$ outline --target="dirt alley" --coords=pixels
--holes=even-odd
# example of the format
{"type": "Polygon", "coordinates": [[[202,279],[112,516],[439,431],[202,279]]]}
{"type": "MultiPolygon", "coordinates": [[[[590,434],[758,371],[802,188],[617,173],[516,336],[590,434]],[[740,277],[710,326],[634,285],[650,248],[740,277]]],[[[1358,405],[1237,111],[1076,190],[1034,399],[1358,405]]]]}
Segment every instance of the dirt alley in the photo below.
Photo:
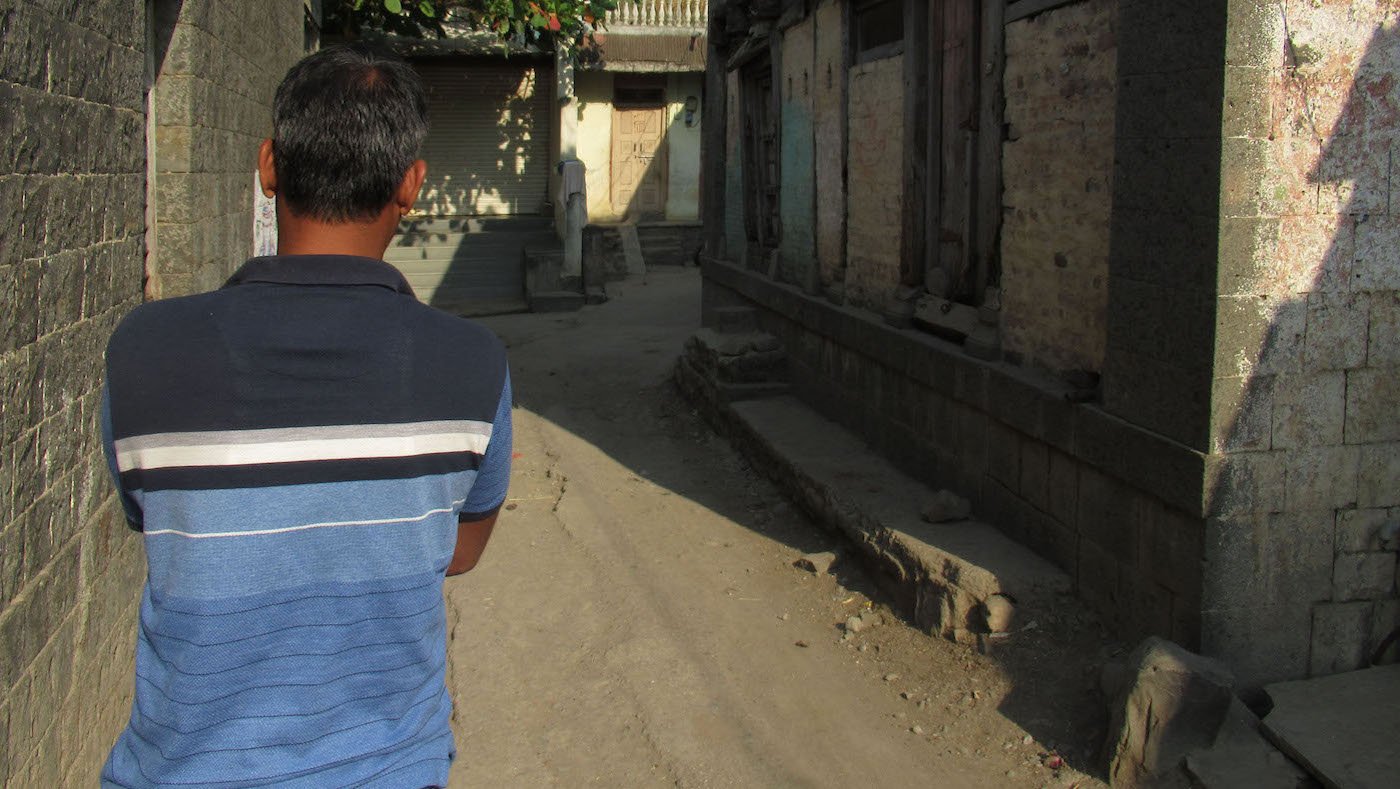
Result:
{"type": "Polygon", "coordinates": [[[699,325],[699,275],[695,269],[665,269],[610,287],[612,301],[571,314],[525,314],[483,319],[510,345],[515,393],[516,467],[507,508],[479,568],[447,583],[458,751],[453,786],[889,786],[984,787],[1099,786],[1096,750],[1103,735],[1096,667],[1109,647],[1092,621],[1074,610],[1010,638],[986,656],[911,628],[882,602],[885,598],[851,558],[820,578],[792,565],[803,552],[840,548],[841,541],[804,517],[702,421],[672,387],[669,373],[686,336],[699,325]],[[841,622],[870,607],[882,624],[845,638],[841,622]]]}

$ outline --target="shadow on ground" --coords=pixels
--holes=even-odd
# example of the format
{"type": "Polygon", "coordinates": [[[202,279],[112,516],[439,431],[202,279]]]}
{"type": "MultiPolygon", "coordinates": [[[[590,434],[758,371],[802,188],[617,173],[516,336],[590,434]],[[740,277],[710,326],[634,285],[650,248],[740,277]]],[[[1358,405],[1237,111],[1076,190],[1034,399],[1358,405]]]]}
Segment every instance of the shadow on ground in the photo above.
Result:
{"type": "MultiPolygon", "coordinates": [[[[652,271],[645,280],[630,280],[611,287],[611,302],[566,315],[531,314],[496,316],[482,320],[508,343],[517,404],[585,440],[643,478],[789,548],[793,555],[841,548],[845,539],[819,528],[787,502],[707,425],[671,382],[672,368],[687,336],[700,325],[699,275],[695,269],[652,271]]],[[[1003,679],[997,711],[1083,773],[1102,775],[1097,751],[1104,735],[1104,706],[1098,695],[1098,669],[1110,646],[1096,621],[1076,607],[998,644],[988,655],[901,627],[862,636],[862,645],[896,654],[903,650],[928,657],[898,668],[909,677],[922,676],[939,691],[928,700],[952,709],[981,703],[964,673],[998,673],[1003,679]]],[[[894,598],[883,593],[857,561],[846,559],[835,568],[842,586],[888,607],[894,598]]],[[[843,615],[831,619],[833,641],[840,638],[843,615]]],[[[908,622],[908,612],[894,612],[908,622]]]]}

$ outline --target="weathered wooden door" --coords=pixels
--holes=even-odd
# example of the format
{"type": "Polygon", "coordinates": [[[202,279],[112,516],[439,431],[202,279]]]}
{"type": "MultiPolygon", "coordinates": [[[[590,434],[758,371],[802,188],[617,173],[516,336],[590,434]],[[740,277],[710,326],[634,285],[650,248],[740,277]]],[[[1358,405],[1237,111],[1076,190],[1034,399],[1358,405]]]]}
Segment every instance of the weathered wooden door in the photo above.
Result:
{"type": "Polygon", "coordinates": [[[665,210],[668,166],[665,143],[665,106],[642,107],[614,106],[612,148],[612,205],[617,214],[639,219],[664,218],[665,210]]]}

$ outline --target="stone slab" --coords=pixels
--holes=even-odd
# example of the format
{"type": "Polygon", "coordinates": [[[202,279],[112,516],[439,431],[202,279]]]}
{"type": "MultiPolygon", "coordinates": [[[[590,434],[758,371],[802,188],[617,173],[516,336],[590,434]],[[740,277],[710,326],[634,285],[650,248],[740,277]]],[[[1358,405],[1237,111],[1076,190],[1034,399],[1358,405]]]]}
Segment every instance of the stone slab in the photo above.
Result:
{"type": "Polygon", "coordinates": [[[617,226],[619,235],[621,239],[627,273],[631,275],[640,275],[646,273],[646,266],[636,225],[628,223],[617,226]]]}
{"type": "Polygon", "coordinates": [[[1397,786],[1400,767],[1400,663],[1307,680],[1279,683],[1264,688],[1275,704],[1261,725],[1268,739],[1330,789],[1378,789],[1397,786]]]}
{"type": "Polygon", "coordinates": [[[1260,721],[1236,698],[1229,710],[1212,747],[1189,755],[1185,761],[1185,771],[1201,789],[1306,789],[1317,785],[1306,773],[1281,752],[1266,741],[1260,732],[1260,721]]]}
{"type": "Polygon", "coordinates": [[[880,582],[912,606],[916,622],[930,631],[968,642],[986,627],[978,620],[984,601],[999,593],[1015,600],[1019,611],[1044,610],[1071,594],[1072,582],[1063,572],[989,524],[975,520],[930,525],[921,518],[921,507],[935,492],[902,473],[851,432],[821,416],[797,398],[789,395],[727,403],[710,401],[706,405],[757,468],[764,469],[808,511],[827,527],[844,534],[882,577],[880,582]]]}
{"type": "Polygon", "coordinates": [[[529,294],[529,307],[532,312],[557,312],[576,311],[582,308],[585,302],[585,294],[568,291],[548,291],[529,294]]]}

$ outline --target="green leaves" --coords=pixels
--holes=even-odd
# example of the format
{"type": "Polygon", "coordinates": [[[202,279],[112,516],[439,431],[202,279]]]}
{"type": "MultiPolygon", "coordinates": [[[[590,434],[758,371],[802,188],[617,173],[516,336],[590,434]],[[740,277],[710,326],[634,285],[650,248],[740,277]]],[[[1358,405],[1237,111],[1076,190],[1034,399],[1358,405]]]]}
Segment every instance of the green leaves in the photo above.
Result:
{"type": "Polygon", "coordinates": [[[608,13],[623,3],[633,3],[639,0],[406,0],[324,0],[327,29],[337,31],[347,39],[358,38],[363,31],[377,31],[393,35],[416,37],[446,34],[444,24],[459,23],[476,30],[493,32],[507,47],[532,46],[573,51],[587,45],[595,29],[603,29],[608,13]]]}

